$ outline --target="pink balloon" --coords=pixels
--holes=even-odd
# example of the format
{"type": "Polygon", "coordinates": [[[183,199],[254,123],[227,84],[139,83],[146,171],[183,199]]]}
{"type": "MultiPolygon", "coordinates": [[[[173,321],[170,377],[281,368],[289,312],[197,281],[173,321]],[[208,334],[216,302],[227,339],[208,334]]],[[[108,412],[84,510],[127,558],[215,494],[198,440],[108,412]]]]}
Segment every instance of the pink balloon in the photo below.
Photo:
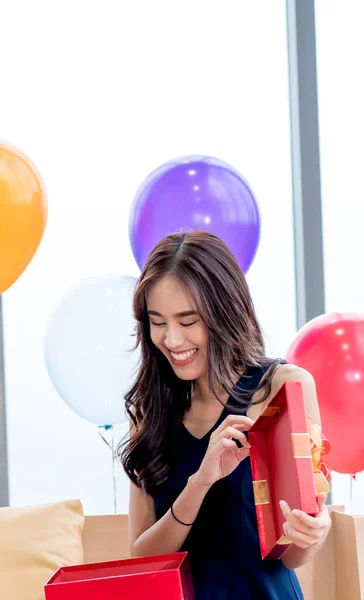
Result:
{"type": "Polygon", "coordinates": [[[325,462],[335,471],[354,474],[364,469],[364,434],[363,430],[364,412],[364,316],[352,314],[325,314],[314,319],[305,325],[297,334],[286,355],[288,361],[308,370],[315,378],[324,435],[331,441],[332,449],[325,458],[325,462]]]}

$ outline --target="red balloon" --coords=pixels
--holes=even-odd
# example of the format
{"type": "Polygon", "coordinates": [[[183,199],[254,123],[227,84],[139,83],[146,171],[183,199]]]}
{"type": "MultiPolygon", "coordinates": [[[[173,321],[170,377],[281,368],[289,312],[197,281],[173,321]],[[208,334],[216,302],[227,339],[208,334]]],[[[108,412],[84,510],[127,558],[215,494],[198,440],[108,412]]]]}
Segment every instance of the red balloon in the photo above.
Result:
{"type": "Polygon", "coordinates": [[[364,411],[364,316],[352,314],[325,314],[310,321],[298,332],[286,355],[288,362],[304,368],[312,374],[316,382],[318,399],[322,421],[323,434],[328,438],[332,446],[330,453],[325,458],[325,462],[335,471],[353,474],[364,469],[364,435],[363,431],[364,411]]]}

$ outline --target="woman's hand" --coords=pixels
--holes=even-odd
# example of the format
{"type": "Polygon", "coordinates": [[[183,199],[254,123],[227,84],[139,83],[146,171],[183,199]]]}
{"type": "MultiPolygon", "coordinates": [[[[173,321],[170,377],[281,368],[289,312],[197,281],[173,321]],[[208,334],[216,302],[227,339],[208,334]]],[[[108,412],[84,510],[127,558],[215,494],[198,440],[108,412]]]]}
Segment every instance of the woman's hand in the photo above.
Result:
{"type": "Polygon", "coordinates": [[[327,508],[325,504],[326,497],[326,493],[320,493],[318,496],[319,514],[315,517],[309,516],[304,512],[297,510],[292,511],[285,501],[280,502],[281,509],[286,521],[283,526],[284,531],[286,536],[290,539],[292,543],[300,548],[305,549],[321,544],[327,536],[331,526],[331,519],[327,508]]]}
{"type": "Polygon", "coordinates": [[[204,486],[209,487],[219,480],[227,476],[233,472],[243,459],[249,455],[250,444],[248,443],[247,438],[243,432],[249,430],[254,421],[245,416],[237,415],[229,415],[215,431],[211,435],[208,448],[200,467],[194,477],[204,486]],[[235,440],[239,441],[243,447],[239,448],[235,440]]]}

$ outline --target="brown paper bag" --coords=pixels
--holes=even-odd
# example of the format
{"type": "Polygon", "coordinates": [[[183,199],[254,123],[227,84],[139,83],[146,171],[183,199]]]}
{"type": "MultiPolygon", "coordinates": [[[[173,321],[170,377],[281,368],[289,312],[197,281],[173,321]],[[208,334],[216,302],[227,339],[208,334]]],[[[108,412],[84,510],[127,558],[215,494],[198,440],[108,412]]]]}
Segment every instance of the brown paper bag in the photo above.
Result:
{"type": "Polygon", "coordinates": [[[334,511],[343,511],[345,507],[339,506],[328,506],[332,519],[332,526],[328,536],[323,547],[319,553],[313,560],[299,568],[296,571],[303,593],[305,600],[340,600],[336,595],[335,565],[334,530],[334,524],[333,515],[334,511]]]}
{"type": "Polygon", "coordinates": [[[357,516],[334,511],[333,516],[333,522],[335,553],[336,581],[336,600],[364,600],[364,516],[357,516]]]}

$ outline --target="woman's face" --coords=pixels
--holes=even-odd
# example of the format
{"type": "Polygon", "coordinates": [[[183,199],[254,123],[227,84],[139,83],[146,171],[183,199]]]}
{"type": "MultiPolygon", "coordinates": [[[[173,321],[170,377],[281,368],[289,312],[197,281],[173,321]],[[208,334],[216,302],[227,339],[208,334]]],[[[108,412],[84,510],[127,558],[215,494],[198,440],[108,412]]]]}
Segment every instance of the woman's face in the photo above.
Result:
{"type": "Polygon", "coordinates": [[[151,338],[156,347],[164,354],[170,363],[176,375],[183,380],[195,380],[206,375],[207,355],[207,328],[197,313],[196,308],[176,278],[171,276],[162,279],[151,288],[147,297],[147,308],[149,317],[151,338]]]}

